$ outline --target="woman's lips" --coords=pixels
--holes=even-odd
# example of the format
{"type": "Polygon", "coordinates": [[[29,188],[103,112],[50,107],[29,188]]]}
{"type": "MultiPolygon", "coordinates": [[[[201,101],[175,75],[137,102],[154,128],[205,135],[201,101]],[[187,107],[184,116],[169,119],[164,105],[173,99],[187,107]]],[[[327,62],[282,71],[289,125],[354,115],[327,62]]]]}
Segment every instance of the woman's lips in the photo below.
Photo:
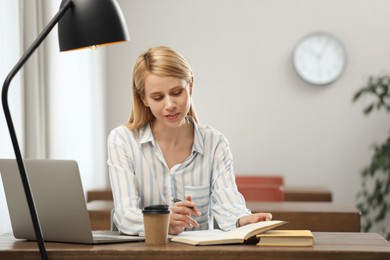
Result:
{"type": "Polygon", "coordinates": [[[169,120],[173,120],[177,119],[180,113],[176,113],[175,114],[171,114],[164,116],[169,120]]]}

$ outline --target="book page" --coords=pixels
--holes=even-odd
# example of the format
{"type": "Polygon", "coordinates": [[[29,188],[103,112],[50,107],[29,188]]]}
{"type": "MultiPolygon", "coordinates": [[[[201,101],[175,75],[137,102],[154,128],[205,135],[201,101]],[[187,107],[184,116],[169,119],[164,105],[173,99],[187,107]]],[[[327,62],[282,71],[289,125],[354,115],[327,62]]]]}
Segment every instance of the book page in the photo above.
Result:
{"type": "Polygon", "coordinates": [[[226,235],[227,232],[217,229],[213,230],[209,230],[191,231],[185,231],[182,233],[172,238],[172,241],[181,242],[183,242],[196,245],[197,244],[202,244],[217,243],[225,240],[228,238],[226,235]]]}
{"type": "Polygon", "coordinates": [[[259,233],[261,233],[281,225],[285,224],[287,222],[277,220],[273,220],[271,221],[263,221],[251,224],[246,225],[232,230],[227,232],[226,232],[229,237],[232,237],[244,239],[248,239],[253,236],[254,236],[259,233]]]}

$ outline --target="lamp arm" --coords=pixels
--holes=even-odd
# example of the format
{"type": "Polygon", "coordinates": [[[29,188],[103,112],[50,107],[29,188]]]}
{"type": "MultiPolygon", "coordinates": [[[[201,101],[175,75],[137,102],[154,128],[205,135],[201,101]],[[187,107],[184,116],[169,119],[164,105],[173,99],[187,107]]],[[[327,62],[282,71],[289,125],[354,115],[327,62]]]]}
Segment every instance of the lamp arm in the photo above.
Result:
{"type": "Polygon", "coordinates": [[[66,12],[72,5],[72,0],[68,0],[61,3],[60,9],[57,13],[39,35],[13,68],[5,79],[2,91],[2,100],[3,108],[14,150],[19,171],[28,205],[34,229],[40,252],[41,259],[48,259],[47,253],[45,247],[41,229],[34,201],[23,160],[11,116],[7,98],[9,86],[13,78],[16,74],[26,62],[32,54],[38,47],[66,12]]]}

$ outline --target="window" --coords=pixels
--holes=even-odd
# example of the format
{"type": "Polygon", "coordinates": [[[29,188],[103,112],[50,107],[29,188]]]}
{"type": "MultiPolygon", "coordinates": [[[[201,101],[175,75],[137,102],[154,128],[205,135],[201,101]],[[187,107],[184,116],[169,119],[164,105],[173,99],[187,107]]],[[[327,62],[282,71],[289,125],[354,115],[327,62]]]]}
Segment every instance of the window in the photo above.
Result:
{"type": "MultiPolygon", "coordinates": [[[[19,5],[19,1],[0,1],[0,33],[1,37],[0,46],[0,57],[2,57],[2,61],[0,63],[0,69],[1,89],[5,79],[9,72],[18,60],[20,56],[21,43],[20,38],[19,5]]],[[[21,145],[23,141],[18,136],[22,137],[20,130],[22,122],[21,117],[22,106],[21,101],[21,92],[20,75],[16,75],[11,84],[8,95],[9,104],[12,115],[13,122],[21,145]]],[[[0,158],[15,158],[14,153],[6,122],[5,119],[2,105],[1,104],[0,123],[0,158]]],[[[0,178],[0,213],[0,234],[11,231],[11,228],[8,211],[4,194],[3,185],[0,178]]]]}

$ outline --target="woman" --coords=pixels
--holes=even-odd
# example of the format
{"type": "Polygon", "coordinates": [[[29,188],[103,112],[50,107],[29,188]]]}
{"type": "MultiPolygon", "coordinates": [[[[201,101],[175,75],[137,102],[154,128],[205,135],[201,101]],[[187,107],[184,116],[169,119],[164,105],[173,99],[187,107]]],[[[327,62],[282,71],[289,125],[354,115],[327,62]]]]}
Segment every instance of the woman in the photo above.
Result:
{"type": "Polygon", "coordinates": [[[143,231],[143,221],[142,208],[149,205],[166,204],[171,206],[169,234],[178,234],[187,229],[212,229],[214,218],[222,230],[230,230],[236,227],[260,221],[270,220],[272,216],[268,213],[251,214],[246,207],[243,197],[237,190],[233,168],[233,162],[228,142],[223,135],[210,127],[200,125],[191,101],[193,86],[193,73],[187,61],[177,52],[170,48],[161,46],[150,49],[138,57],[133,72],[133,107],[128,124],[117,127],[110,134],[108,140],[108,162],[111,185],[113,193],[115,209],[113,220],[115,224],[122,233],[136,235],[143,231]]]}

